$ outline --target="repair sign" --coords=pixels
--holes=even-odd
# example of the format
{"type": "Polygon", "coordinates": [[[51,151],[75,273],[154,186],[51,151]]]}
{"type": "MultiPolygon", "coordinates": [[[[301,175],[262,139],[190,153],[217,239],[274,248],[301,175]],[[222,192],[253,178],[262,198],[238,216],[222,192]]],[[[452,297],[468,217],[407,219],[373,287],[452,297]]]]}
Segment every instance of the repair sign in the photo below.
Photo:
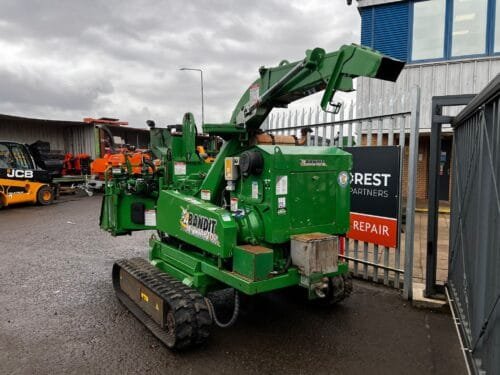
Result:
{"type": "Polygon", "coordinates": [[[354,239],[389,247],[396,247],[398,243],[398,235],[399,227],[398,223],[401,180],[401,152],[399,146],[371,146],[367,147],[349,147],[343,149],[353,155],[353,167],[350,178],[351,200],[350,229],[347,234],[348,238],[354,239]]]}

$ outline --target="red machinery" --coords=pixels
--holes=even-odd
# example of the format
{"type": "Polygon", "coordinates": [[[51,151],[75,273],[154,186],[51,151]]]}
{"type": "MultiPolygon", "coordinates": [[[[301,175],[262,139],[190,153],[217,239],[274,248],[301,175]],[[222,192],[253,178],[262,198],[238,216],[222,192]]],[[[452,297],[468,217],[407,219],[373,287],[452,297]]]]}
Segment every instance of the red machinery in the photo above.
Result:
{"type": "Polygon", "coordinates": [[[90,154],[82,153],[74,155],[71,153],[66,153],[64,159],[63,163],[62,176],[75,175],[89,175],[91,170],[90,166],[91,164],[91,158],[90,154]]]}

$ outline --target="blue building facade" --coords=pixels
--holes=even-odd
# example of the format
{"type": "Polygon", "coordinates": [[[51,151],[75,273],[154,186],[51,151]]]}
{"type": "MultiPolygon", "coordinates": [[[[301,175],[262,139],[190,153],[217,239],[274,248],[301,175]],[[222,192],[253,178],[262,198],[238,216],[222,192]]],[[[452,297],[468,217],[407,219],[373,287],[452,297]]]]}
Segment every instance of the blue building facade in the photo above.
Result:
{"type": "Polygon", "coordinates": [[[470,57],[478,57],[493,56],[500,53],[500,4],[500,0],[412,0],[408,1],[359,1],[361,21],[361,43],[376,49],[387,54],[408,62],[440,61],[470,57]]]}
{"type": "Polygon", "coordinates": [[[432,96],[441,95],[476,94],[492,79],[500,72],[500,0],[358,0],[357,5],[361,20],[361,43],[407,63],[396,84],[361,78],[357,80],[357,88],[356,103],[358,116],[378,115],[382,112],[389,113],[392,109],[405,110],[404,98],[415,84],[421,87],[421,127],[424,131],[430,127],[430,108],[432,96]]]}

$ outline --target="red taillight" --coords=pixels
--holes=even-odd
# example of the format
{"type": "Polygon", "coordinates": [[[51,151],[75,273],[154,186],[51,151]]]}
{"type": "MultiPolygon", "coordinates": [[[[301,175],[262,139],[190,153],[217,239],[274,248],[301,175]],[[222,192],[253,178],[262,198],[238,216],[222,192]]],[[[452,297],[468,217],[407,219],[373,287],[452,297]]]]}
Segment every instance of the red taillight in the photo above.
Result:
{"type": "Polygon", "coordinates": [[[339,236],[339,255],[344,255],[345,253],[345,237],[343,236],[339,236]]]}

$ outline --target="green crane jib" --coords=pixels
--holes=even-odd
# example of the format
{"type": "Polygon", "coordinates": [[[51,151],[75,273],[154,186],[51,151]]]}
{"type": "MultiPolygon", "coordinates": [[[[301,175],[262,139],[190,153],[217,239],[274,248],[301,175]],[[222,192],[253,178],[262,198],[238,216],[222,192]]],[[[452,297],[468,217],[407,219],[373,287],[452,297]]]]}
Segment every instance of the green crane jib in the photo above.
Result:
{"type": "Polygon", "coordinates": [[[306,51],[306,56],[303,60],[291,63],[285,60],[280,63],[277,67],[269,68],[262,67],[259,69],[260,77],[252,83],[240,99],[228,124],[206,125],[203,129],[208,132],[220,133],[248,131],[258,129],[264,121],[272,109],[276,107],[285,107],[292,102],[325,89],[321,102],[322,109],[326,111],[329,104],[339,105],[331,102],[336,90],[347,92],[353,91],[353,79],[360,76],[369,77],[391,81],[395,81],[404,65],[403,62],[386,57],[373,50],[353,44],[342,46],[338,51],[327,53],[321,47],[306,51]]]}
{"type": "Polygon", "coordinates": [[[151,237],[149,260],[135,259],[117,261],[113,268],[113,281],[118,298],[169,347],[182,348],[202,342],[208,337],[208,326],[213,322],[220,326],[233,324],[239,311],[239,293],[253,295],[293,286],[302,287],[308,298],[319,303],[333,304],[348,296],[352,287],[346,263],[338,260],[338,237],[348,232],[350,200],[349,175],[352,164],[351,155],[335,147],[301,147],[302,142],[287,136],[269,136],[259,128],[274,107],[286,107],[289,103],[325,89],[321,104],[324,110],[339,108],[332,100],[336,90],[352,91],[352,79],[362,76],[395,81],[404,64],[365,47],[350,45],[328,54],[321,48],[308,50],[303,60],[291,63],[283,61],[276,67],[259,69],[260,77],[252,83],[239,100],[228,123],[203,125],[204,134],[197,134],[193,116],[189,112],[184,116],[183,124],[158,128],[150,121],[151,149],[155,163],[145,159],[141,175],[134,175],[130,166],[115,168],[108,173],[101,214],[101,227],[114,235],[128,234],[137,230],[156,230],[158,234],[151,237]],[[233,317],[227,322],[221,323],[210,300],[205,297],[210,293],[230,287],[235,290],[235,307],[233,317]]]}

